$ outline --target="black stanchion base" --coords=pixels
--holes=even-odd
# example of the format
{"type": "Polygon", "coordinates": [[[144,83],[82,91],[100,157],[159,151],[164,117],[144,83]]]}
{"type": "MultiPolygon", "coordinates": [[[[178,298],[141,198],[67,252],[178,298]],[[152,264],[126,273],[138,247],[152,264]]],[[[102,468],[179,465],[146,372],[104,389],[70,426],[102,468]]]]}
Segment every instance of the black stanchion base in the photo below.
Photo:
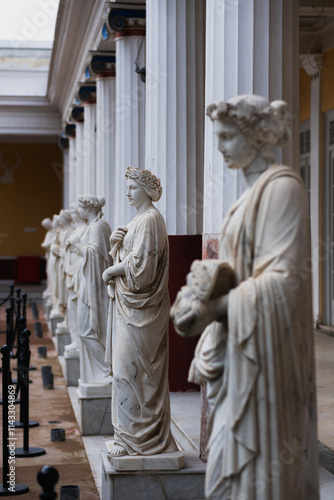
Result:
{"type": "Polygon", "coordinates": [[[14,491],[12,491],[4,487],[3,484],[0,484],[0,496],[13,496],[26,493],[29,492],[29,488],[27,485],[21,484],[15,484],[14,491]]]}
{"type": "Polygon", "coordinates": [[[46,454],[45,449],[38,447],[29,447],[29,449],[27,451],[22,447],[15,449],[15,456],[18,457],[31,457],[40,456],[46,454]]]}
{"type": "MultiPolygon", "coordinates": [[[[39,426],[39,422],[34,420],[29,420],[29,427],[35,427],[39,426]]],[[[15,421],[14,424],[15,427],[18,428],[22,428],[24,427],[24,423],[20,421],[15,421]]]]}
{"type": "MultiPolygon", "coordinates": [[[[13,403],[16,404],[20,404],[20,399],[17,398],[13,403]]],[[[0,400],[0,405],[4,404],[3,403],[2,397],[0,400]]]]}
{"type": "MultiPolygon", "coordinates": [[[[37,370],[37,367],[35,366],[30,366],[29,369],[29,371],[32,371],[37,370]]],[[[13,367],[13,370],[17,371],[17,367],[13,367]]]]}

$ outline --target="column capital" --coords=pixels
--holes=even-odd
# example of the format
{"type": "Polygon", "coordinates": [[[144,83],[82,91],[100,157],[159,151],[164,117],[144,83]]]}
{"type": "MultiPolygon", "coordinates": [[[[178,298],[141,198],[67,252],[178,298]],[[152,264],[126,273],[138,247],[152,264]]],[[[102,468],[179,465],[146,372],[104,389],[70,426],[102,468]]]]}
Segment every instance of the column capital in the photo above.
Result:
{"type": "Polygon", "coordinates": [[[59,137],[58,142],[59,147],[63,150],[65,150],[69,148],[69,139],[66,135],[64,131],[63,134],[59,137]]]}
{"type": "Polygon", "coordinates": [[[94,73],[97,79],[100,78],[111,77],[115,77],[116,73],[116,51],[91,51],[91,56],[92,54],[91,60],[88,66],[90,73],[94,73]]]}
{"type": "Polygon", "coordinates": [[[76,136],[76,125],[72,123],[66,123],[64,131],[65,136],[68,138],[75,138],[76,136]]]}
{"type": "Polygon", "coordinates": [[[96,104],[96,85],[95,83],[85,82],[80,82],[78,85],[77,98],[78,102],[83,105],[96,104]]]}
{"type": "Polygon", "coordinates": [[[102,29],[102,35],[104,39],[108,39],[107,34],[114,32],[116,40],[120,38],[132,36],[135,37],[141,37],[146,35],[146,4],[130,4],[132,3],[125,4],[118,2],[107,2],[106,5],[105,18],[106,22],[102,29]]]}
{"type": "Polygon", "coordinates": [[[307,74],[311,76],[311,80],[315,80],[320,77],[321,72],[324,66],[324,63],[325,55],[321,53],[317,53],[315,54],[311,54],[306,57],[302,59],[301,63],[307,74]]]}
{"type": "Polygon", "coordinates": [[[84,120],[84,108],[80,106],[73,106],[73,107],[70,111],[70,118],[72,122],[78,123],[82,123],[84,120]]]}

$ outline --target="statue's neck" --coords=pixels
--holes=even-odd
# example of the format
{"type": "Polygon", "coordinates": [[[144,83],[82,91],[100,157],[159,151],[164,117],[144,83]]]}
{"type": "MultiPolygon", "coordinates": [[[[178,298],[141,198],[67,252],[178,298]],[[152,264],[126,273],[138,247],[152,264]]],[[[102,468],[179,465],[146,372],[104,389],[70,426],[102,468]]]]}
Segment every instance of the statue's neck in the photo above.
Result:
{"type": "Polygon", "coordinates": [[[269,167],[270,163],[267,159],[264,158],[261,151],[260,151],[253,161],[249,165],[243,169],[243,172],[247,186],[250,187],[254,184],[263,172],[269,167]]]}

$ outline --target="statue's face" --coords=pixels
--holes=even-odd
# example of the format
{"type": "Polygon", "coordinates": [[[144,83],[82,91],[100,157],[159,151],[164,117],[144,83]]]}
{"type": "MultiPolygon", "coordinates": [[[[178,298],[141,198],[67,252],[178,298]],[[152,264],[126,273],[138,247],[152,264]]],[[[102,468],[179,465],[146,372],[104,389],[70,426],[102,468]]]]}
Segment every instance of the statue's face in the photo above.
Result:
{"type": "Polygon", "coordinates": [[[215,122],[215,131],[218,138],[218,149],[223,154],[227,167],[232,169],[239,168],[245,168],[254,160],[258,153],[258,152],[249,142],[247,138],[236,126],[216,120],[215,122]]]}
{"type": "Polygon", "coordinates": [[[88,219],[89,209],[83,205],[79,204],[79,212],[80,216],[83,220],[87,220],[88,219]]]}
{"type": "Polygon", "coordinates": [[[127,191],[126,196],[128,197],[129,203],[132,206],[136,208],[140,207],[141,205],[149,199],[149,197],[145,191],[136,181],[132,179],[128,179],[127,182],[127,191]]]}

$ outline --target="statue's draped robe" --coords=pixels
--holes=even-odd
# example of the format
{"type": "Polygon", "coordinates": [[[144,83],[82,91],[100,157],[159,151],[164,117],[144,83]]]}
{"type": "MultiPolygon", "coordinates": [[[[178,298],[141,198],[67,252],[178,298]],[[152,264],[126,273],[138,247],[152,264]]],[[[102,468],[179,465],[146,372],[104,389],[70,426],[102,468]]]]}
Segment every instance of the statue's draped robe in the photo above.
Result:
{"type": "Polygon", "coordinates": [[[80,239],[80,243],[84,248],[84,254],[81,260],[81,266],[79,283],[77,308],[78,330],[80,341],[80,381],[88,383],[110,383],[110,366],[104,361],[108,314],[108,308],[109,298],[102,280],[102,274],[110,264],[109,249],[109,239],[111,232],[110,227],[106,221],[98,218],[90,223],[80,239]]]}
{"type": "Polygon", "coordinates": [[[125,276],[116,276],[115,281],[115,302],[113,306],[114,321],[112,366],[113,370],[113,402],[112,419],[115,431],[115,443],[123,446],[129,455],[138,454],[145,455],[156,454],[167,449],[175,451],[175,444],[170,431],[170,407],[168,377],[168,327],[170,302],[168,291],[169,254],[168,239],[163,217],[157,209],[153,208],[139,216],[135,217],[128,225],[128,231],[117,251],[115,262],[123,262],[125,267],[125,276]]]}
{"type": "Polygon", "coordinates": [[[233,206],[224,221],[220,237],[219,259],[228,262],[236,273],[237,286],[229,294],[227,325],[215,322],[205,330],[200,340],[190,372],[191,380],[207,380],[209,397],[214,403],[209,426],[210,433],[208,467],[206,482],[207,498],[217,500],[315,500],[319,499],[318,482],[318,457],[316,423],[315,372],[312,320],[311,269],[309,234],[309,219],[305,193],[299,177],[288,167],[272,165],[233,206]]]}
{"type": "Polygon", "coordinates": [[[50,272],[50,260],[51,246],[54,236],[54,232],[52,229],[47,231],[43,242],[41,245],[45,252],[46,266],[47,286],[44,292],[43,293],[43,298],[47,300],[52,300],[51,281],[52,269],[50,272]]]}
{"type": "Polygon", "coordinates": [[[87,228],[86,224],[79,224],[74,230],[66,242],[65,266],[67,290],[68,290],[68,298],[67,307],[68,321],[71,337],[71,341],[79,344],[78,332],[77,309],[77,294],[79,289],[79,285],[81,262],[82,257],[79,251],[75,247],[76,243],[80,242],[80,239],[82,235],[87,228]]]}

